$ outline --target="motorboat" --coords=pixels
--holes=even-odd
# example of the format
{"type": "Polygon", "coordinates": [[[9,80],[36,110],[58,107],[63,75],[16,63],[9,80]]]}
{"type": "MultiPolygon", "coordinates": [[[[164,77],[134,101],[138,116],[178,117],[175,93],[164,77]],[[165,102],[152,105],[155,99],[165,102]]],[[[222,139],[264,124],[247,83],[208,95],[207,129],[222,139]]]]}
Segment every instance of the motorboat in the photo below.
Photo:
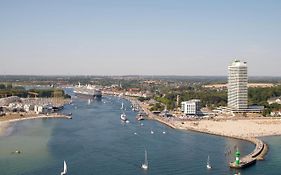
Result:
{"type": "Polygon", "coordinates": [[[128,120],[125,113],[122,113],[120,116],[120,118],[121,120],[126,122],[128,120]]]}
{"type": "Polygon", "coordinates": [[[142,169],[147,170],[148,168],[148,161],[147,156],[147,152],[145,149],[145,157],[144,162],[141,166],[142,169]]]}
{"type": "Polygon", "coordinates": [[[206,165],[207,169],[212,169],[212,167],[210,163],[210,157],[208,155],[207,164],[206,165]]]}

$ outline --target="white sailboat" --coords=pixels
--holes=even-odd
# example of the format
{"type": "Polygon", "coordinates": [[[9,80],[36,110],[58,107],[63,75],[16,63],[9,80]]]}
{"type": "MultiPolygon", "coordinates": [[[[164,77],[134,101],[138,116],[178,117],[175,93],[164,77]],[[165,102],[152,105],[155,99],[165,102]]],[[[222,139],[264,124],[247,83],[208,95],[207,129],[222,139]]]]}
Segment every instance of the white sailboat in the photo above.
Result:
{"type": "Polygon", "coordinates": [[[67,165],[65,161],[64,162],[64,168],[62,173],[61,171],[61,175],[66,175],[67,173],[67,165]]]}
{"type": "Polygon", "coordinates": [[[212,169],[212,167],[210,163],[210,159],[208,155],[207,164],[206,165],[207,169],[212,169]]]}
{"type": "Polygon", "coordinates": [[[147,152],[145,149],[145,160],[143,164],[141,166],[142,169],[147,170],[148,168],[148,163],[147,156],[147,152]]]}

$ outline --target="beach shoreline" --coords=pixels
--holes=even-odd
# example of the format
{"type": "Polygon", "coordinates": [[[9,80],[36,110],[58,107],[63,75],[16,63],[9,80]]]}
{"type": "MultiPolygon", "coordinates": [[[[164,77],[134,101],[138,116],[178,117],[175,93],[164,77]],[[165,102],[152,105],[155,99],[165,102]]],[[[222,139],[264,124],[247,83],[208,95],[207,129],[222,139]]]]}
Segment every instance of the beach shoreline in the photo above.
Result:
{"type": "Polygon", "coordinates": [[[24,115],[17,113],[19,114],[14,114],[10,116],[9,115],[7,116],[1,117],[0,124],[0,135],[3,135],[8,127],[10,123],[21,121],[29,120],[42,119],[52,119],[56,118],[65,119],[71,119],[71,116],[68,116],[63,114],[59,114],[55,113],[47,115],[43,114],[34,114],[24,115]]]}
{"type": "MultiPolygon", "coordinates": [[[[253,118],[229,119],[217,120],[213,119],[193,120],[175,120],[158,116],[154,114],[148,109],[150,107],[134,98],[128,97],[126,99],[138,104],[144,112],[148,113],[147,119],[156,121],[166,125],[171,128],[186,131],[200,132],[200,133],[213,135],[247,141],[255,145],[255,149],[249,154],[241,158],[241,162],[244,162],[247,166],[247,164],[251,164],[257,160],[263,160],[266,155],[269,148],[267,144],[262,141],[259,137],[274,136],[281,136],[281,118],[253,118]],[[275,127],[270,127],[271,124],[275,127]]],[[[243,166],[236,167],[235,163],[230,163],[229,166],[233,168],[243,168],[243,166]]]]}

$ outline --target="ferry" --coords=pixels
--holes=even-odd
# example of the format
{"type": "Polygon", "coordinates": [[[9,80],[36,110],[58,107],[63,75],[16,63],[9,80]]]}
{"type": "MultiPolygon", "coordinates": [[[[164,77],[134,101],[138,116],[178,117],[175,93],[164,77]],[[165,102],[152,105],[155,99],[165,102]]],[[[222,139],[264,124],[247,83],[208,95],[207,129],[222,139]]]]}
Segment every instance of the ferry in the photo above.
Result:
{"type": "Polygon", "coordinates": [[[79,82],[79,84],[76,88],[75,86],[73,93],[74,92],[77,97],[86,98],[96,99],[100,99],[102,96],[102,91],[98,88],[95,86],[88,85],[84,86],[81,86],[79,82]]]}

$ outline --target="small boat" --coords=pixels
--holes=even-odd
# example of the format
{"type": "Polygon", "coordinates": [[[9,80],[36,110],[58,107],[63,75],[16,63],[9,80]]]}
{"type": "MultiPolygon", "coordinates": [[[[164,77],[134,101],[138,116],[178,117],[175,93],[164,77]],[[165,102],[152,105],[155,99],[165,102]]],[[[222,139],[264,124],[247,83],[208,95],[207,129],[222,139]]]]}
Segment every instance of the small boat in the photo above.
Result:
{"type": "Polygon", "coordinates": [[[135,118],[139,121],[144,120],[144,117],[140,115],[139,115],[135,118]]]}
{"type": "Polygon", "coordinates": [[[61,172],[61,175],[66,175],[67,173],[67,165],[65,161],[64,160],[64,165],[63,172],[61,172]]]}
{"type": "Polygon", "coordinates": [[[166,132],[164,131],[161,133],[166,134],[166,132]]]}
{"type": "Polygon", "coordinates": [[[141,166],[142,169],[147,170],[148,168],[148,163],[147,156],[147,152],[145,149],[145,158],[144,162],[141,166]]]}
{"type": "Polygon", "coordinates": [[[92,104],[91,103],[91,99],[88,99],[88,105],[92,104]]]}
{"type": "Polygon", "coordinates": [[[119,109],[124,110],[124,103],[122,101],[121,108],[119,109]]]}
{"type": "Polygon", "coordinates": [[[207,164],[206,165],[207,169],[212,169],[212,167],[210,163],[210,159],[208,155],[207,164]]]}
{"type": "Polygon", "coordinates": [[[151,134],[154,134],[154,131],[151,130],[151,134]]]}
{"type": "Polygon", "coordinates": [[[120,117],[121,120],[126,122],[128,120],[125,113],[122,113],[120,117]]]}

